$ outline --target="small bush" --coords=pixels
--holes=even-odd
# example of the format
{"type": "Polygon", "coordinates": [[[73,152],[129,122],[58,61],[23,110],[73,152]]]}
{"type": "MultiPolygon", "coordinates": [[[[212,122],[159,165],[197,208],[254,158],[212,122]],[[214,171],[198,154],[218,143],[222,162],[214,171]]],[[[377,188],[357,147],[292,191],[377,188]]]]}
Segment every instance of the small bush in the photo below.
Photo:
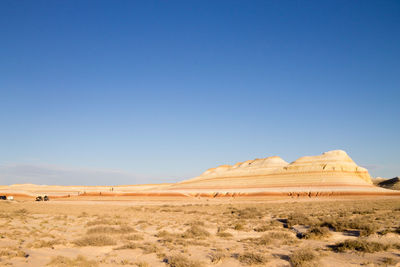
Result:
{"type": "Polygon", "coordinates": [[[28,210],[24,208],[16,210],[13,212],[17,215],[24,215],[28,214],[28,210]]]}
{"type": "Polygon", "coordinates": [[[262,214],[257,208],[253,207],[250,207],[239,210],[236,212],[233,213],[237,213],[238,217],[239,217],[242,219],[250,219],[261,218],[262,216],[262,214]]]}
{"type": "Polygon", "coordinates": [[[130,235],[123,237],[127,240],[134,241],[142,240],[145,238],[141,235],[137,234],[133,234],[131,235],[130,235]]]}
{"type": "Polygon", "coordinates": [[[223,250],[219,249],[217,250],[216,251],[209,254],[209,257],[212,263],[215,264],[219,263],[223,259],[227,257],[227,255],[223,250]]]}
{"type": "Polygon", "coordinates": [[[287,245],[296,243],[297,241],[292,235],[286,232],[268,232],[270,233],[263,234],[261,237],[253,239],[252,240],[255,244],[260,245],[268,245],[272,243],[276,245],[287,245]]]}
{"type": "Polygon", "coordinates": [[[265,225],[258,226],[253,229],[254,231],[259,232],[264,232],[270,230],[271,230],[272,227],[270,225],[264,224],[265,225]]]}
{"type": "Polygon", "coordinates": [[[29,245],[29,247],[37,248],[52,247],[55,245],[60,244],[60,241],[58,240],[52,240],[48,241],[42,240],[38,240],[40,241],[35,241],[35,242],[29,245]]]}
{"type": "Polygon", "coordinates": [[[136,231],[134,228],[124,225],[118,228],[107,226],[98,226],[91,228],[87,231],[87,234],[98,234],[102,233],[107,234],[124,234],[133,232],[137,232],[136,231]]]}
{"type": "Polygon", "coordinates": [[[328,227],[326,227],[312,226],[304,236],[305,239],[320,239],[328,237],[331,235],[328,227]]]}
{"type": "Polygon", "coordinates": [[[90,236],[83,237],[74,241],[73,243],[77,246],[104,246],[115,245],[115,241],[112,239],[106,236],[100,235],[88,235],[90,236]]]}
{"type": "Polygon", "coordinates": [[[135,243],[127,243],[129,244],[125,244],[119,247],[113,249],[115,250],[130,249],[134,249],[138,248],[138,245],[135,243]]]}
{"type": "Polygon", "coordinates": [[[140,250],[141,248],[144,254],[158,253],[160,252],[160,248],[155,244],[147,242],[139,246],[140,250]]]}
{"type": "Polygon", "coordinates": [[[315,254],[311,249],[305,248],[304,249],[300,249],[294,252],[290,257],[290,262],[294,267],[298,267],[310,265],[311,262],[317,258],[315,254]]]}
{"type": "Polygon", "coordinates": [[[217,236],[224,238],[231,238],[233,235],[231,233],[227,232],[219,232],[218,231],[217,236]]]}
{"type": "Polygon", "coordinates": [[[235,224],[233,228],[235,230],[239,231],[244,230],[245,226],[244,223],[240,222],[239,222],[235,224]]]}
{"type": "Polygon", "coordinates": [[[22,250],[18,248],[8,248],[4,250],[0,250],[0,257],[6,257],[10,258],[19,257],[27,257],[28,254],[27,254],[22,250]]]}
{"type": "Polygon", "coordinates": [[[308,216],[304,214],[299,212],[295,212],[295,213],[290,214],[287,220],[287,223],[288,227],[291,227],[295,225],[305,225],[312,226],[318,224],[319,221],[308,216]]]}
{"type": "Polygon", "coordinates": [[[170,266],[173,267],[200,267],[204,265],[200,263],[201,262],[191,260],[185,256],[183,255],[174,255],[166,258],[162,261],[164,262],[170,266]]]}
{"type": "Polygon", "coordinates": [[[99,219],[92,221],[89,222],[85,225],[89,226],[102,225],[110,225],[114,224],[114,223],[108,220],[101,218],[103,219],[99,219]]]}
{"type": "Polygon", "coordinates": [[[210,233],[204,229],[198,226],[194,225],[195,226],[192,226],[182,234],[182,237],[185,238],[204,238],[210,236],[210,233]]]}
{"type": "Polygon", "coordinates": [[[384,265],[389,265],[391,266],[396,264],[396,261],[392,258],[386,257],[382,259],[382,263],[386,264],[384,265]]]}
{"type": "Polygon", "coordinates": [[[343,252],[347,250],[364,252],[371,253],[382,251],[384,251],[390,248],[390,245],[380,243],[376,242],[369,242],[365,240],[346,240],[343,242],[338,243],[333,246],[332,247],[333,250],[337,252],[343,252]]]}
{"type": "Polygon", "coordinates": [[[76,266],[85,267],[95,267],[99,265],[94,261],[90,260],[88,260],[83,256],[80,255],[75,258],[76,259],[72,259],[62,256],[58,256],[53,258],[47,265],[53,266],[66,267],[76,266]]]}
{"type": "Polygon", "coordinates": [[[261,253],[245,252],[246,253],[239,254],[238,259],[241,263],[247,265],[251,265],[256,264],[254,265],[264,264],[268,262],[268,258],[262,254],[261,253]]]}

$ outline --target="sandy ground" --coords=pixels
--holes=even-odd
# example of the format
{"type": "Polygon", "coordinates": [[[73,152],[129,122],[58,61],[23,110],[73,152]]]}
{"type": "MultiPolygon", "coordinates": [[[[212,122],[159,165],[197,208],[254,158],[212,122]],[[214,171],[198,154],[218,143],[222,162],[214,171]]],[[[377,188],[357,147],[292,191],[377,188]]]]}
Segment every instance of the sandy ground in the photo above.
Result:
{"type": "Polygon", "coordinates": [[[286,198],[212,199],[154,198],[143,199],[99,198],[88,197],[80,200],[52,200],[48,202],[37,202],[30,200],[0,201],[0,266],[191,266],[240,266],[251,265],[274,266],[396,266],[400,261],[400,198],[389,197],[371,198],[361,198],[352,197],[332,200],[328,198],[312,199],[305,198],[291,199],[286,198]],[[340,245],[347,240],[358,241],[361,245],[339,251],[340,245]],[[310,234],[316,229],[325,228],[324,234],[310,234]]]}

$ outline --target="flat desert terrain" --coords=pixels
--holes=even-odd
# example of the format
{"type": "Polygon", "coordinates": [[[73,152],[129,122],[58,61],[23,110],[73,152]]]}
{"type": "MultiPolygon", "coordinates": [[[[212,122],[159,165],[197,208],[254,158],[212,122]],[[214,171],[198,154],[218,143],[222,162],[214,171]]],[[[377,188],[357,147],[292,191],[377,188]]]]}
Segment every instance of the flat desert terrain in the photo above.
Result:
{"type": "Polygon", "coordinates": [[[0,201],[0,266],[7,266],[247,266],[251,265],[274,266],[394,266],[400,262],[400,197],[358,197],[336,199],[310,198],[229,199],[223,198],[183,200],[163,197],[158,199],[106,201],[102,200],[51,200],[47,202],[37,202],[29,200],[0,201]]]}

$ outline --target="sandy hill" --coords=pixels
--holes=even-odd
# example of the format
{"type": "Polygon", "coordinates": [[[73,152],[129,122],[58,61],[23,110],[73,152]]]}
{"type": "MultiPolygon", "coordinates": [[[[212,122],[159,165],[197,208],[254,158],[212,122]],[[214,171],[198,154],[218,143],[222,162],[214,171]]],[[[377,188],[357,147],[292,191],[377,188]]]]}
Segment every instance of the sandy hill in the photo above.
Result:
{"type": "Polygon", "coordinates": [[[102,197],[106,196],[147,197],[180,197],[184,196],[199,197],[272,196],[310,196],[363,195],[400,195],[400,192],[384,189],[388,188],[399,188],[399,183],[398,179],[391,182],[380,183],[380,187],[374,185],[367,170],[359,166],[343,150],[334,150],[315,156],[302,157],[290,163],[277,156],[240,162],[233,165],[224,165],[209,169],[199,176],[195,178],[172,184],[129,185],[121,186],[58,186],[22,185],[0,186],[0,193],[8,195],[26,195],[31,196],[47,194],[56,197],[89,197],[93,196],[102,197]]]}
{"type": "Polygon", "coordinates": [[[378,183],[377,185],[384,188],[394,190],[400,190],[400,179],[399,177],[395,177],[395,178],[385,180],[378,183]]]}
{"type": "Polygon", "coordinates": [[[242,162],[232,165],[223,165],[216,168],[209,169],[198,177],[169,186],[171,190],[202,191],[234,192],[239,191],[277,191],[281,192],[294,191],[333,190],[347,191],[352,190],[363,190],[361,191],[378,190],[372,184],[371,178],[367,170],[359,166],[349,157],[345,151],[340,150],[336,150],[322,153],[322,155],[301,157],[290,164],[276,156],[242,162]]]}

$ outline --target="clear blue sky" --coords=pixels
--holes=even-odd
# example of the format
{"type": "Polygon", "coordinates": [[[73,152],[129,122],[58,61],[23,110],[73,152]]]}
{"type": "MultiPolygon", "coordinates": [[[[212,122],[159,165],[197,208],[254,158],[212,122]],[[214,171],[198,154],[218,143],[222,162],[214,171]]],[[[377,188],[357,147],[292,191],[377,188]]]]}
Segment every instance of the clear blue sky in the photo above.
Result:
{"type": "Polygon", "coordinates": [[[360,165],[367,167],[373,176],[395,177],[400,173],[400,1],[134,1],[22,1],[2,0],[0,4],[0,184],[21,183],[73,184],[123,184],[172,182],[195,176],[216,165],[276,155],[290,162],[303,155],[316,155],[328,150],[343,149],[360,165]]]}

